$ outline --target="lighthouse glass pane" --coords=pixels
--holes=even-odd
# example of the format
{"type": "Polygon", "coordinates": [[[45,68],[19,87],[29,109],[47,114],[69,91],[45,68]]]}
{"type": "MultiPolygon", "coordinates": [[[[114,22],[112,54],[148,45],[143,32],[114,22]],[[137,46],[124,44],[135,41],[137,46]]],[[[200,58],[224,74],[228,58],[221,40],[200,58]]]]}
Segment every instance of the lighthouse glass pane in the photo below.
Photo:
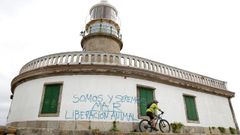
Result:
{"type": "Polygon", "coordinates": [[[44,91],[44,95],[42,103],[41,114],[54,114],[58,113],[59,107],[59,101],[61,90],[62,84],[49,84],[45,85],[44,91]]]}
{"type": "Polygon", "coordinates": [[[97,22],[93,24],[92,24],[87,31],[88,31],[89,34],[94,33],[101,32],[111,34],[118,37],[118,33],[114,25],[104,22],[97,22]]]}
{"type": "Polygon", "coordinates": [[[114,11],[111,7],[107,6],[97,6],[99,7],[95,7],[91,12],[91,18],[92,20],[97,19],[106,18],[104,19],[109,19],[115,21],[117,17],[116,15],[116,11],[114,11]]]}
{"type": "Polygon", "coordinates": [[[139,99],[140,115],[142,116],[146,116],[146,114],[147,104],[153,101],[153,89],[149,88],[142,87],[138,87],[139,91],[139,99]]]}
{"type": "Polygon", "coordinates": [[[187,118],[189,121],[198,121],[198,117],[195,101],[195,97],[193,96],[188,96],[184,95],[184,99],[186,108],[186,112],[187,118]]]}
{"type": "Polygon", "coordinates": [[[104,10],[103,14],[103,18],[111,18],[111,9],[109,7],[105,6],[104,5],[104,9],[103,12],[104,10]]]}
{"type": "Polygon", "coordinates": [[[111,16],[112,20],[116,21],[117,19],[116,20],[117,17],[116,12],[113,10],[111,10],[111,16]]]}

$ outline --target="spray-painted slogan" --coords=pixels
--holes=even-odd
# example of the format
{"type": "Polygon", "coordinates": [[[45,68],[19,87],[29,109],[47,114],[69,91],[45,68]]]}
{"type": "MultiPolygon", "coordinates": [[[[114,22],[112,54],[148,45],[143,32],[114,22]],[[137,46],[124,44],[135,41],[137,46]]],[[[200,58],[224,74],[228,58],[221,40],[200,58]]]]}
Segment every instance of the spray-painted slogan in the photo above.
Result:
{"type": "MultiPolygon", "coordinates": [[[[132,112],[128,111],[132,109],[127,106],[135,107],[131,104],[137,104],[137,97],[125,95],[104,95],[98,94],[100,95],[88,94],[85,94],[81,95],[73,95],[71,103],[75,105],[73,106],[79,109],[67,110],[66,109],[65,115],[65,119],[80,120],[80,119],[97,120],[107,120],[128,121],[137,121],[137,117],[135,116],[137,115],[132,112]]],[[[133,109],[131,110],[135,110],[137,109],[133,109]]]]}

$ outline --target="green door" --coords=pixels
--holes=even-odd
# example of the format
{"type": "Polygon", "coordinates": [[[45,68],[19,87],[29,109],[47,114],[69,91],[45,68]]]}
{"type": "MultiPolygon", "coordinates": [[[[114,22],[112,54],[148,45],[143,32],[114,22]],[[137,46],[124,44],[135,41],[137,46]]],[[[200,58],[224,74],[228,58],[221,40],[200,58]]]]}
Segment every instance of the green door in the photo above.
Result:
{"type": "Polygon", "coordinates": [[[193,121],[198,121],[198,117],[195,101],[195,97],[191,96],[184,96],[185,103],[186,105],[186,109],[187,119],[193,121]]]}
{"type": "Polygon", "coordinates": [[[139,87],[140,95],[140,112],[141,116],[146,116],[146,114],[147,104],[153,101],[153,89],[147,88],[139,87]]]}
{"type": "Polygon", "coordinates": [[[41,113],[42,114],[57,113],[59,98],[60,91],[61,85],[62,84],[48,84],[50,85],[45,85],[45,90],[43,103],[41,113]]]}

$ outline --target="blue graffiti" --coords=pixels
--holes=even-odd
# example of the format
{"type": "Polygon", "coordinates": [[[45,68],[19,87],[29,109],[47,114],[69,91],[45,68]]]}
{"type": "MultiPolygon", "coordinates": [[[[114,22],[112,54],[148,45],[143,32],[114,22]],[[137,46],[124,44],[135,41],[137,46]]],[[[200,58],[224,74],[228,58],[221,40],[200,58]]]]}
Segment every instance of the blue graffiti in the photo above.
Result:
{"type": "Polygon", "coordinates": [[[101,120],[105,120],[110,118],[110,120],[114,120],[131,121],[137,121],[137,120],[134,115],[133,113],[120,112],[114,111],[106,111],[102,112],[94,110],[83,111],[77,110],[72,110],[71,112],[67,111],[65,113],[65,119],[74,120],[86,119],[90,120],[94,119],[101,120]]]}
{"type": "Polygon", "coordinates": [[[116,95],[115,98],[119,100],[115,102],[126,103],[132,103],[136,104],[138,100],[137,101],[137,97],[135,97],[124,95],[116,95]]]}
{"type": "Polygon", "coordinates": [[[104,95],[97,95],[88,94],[84,95],[79,95],[81,96],[74,95],[73,97],[73,101],[72,101],[73,103],[88,102],[92,103],[97,102],[103,102],[105,100],[109,101],[107,102],[110,103],[114,102],[121,103],[131,103],[136,104],[138,102],[138,98],[136,97],[125,95],[114,95],[116,96],[111,95],[107,95],[107,99],[102,96],[104,95]]]}
{"type": "Polygon", "coordinates": [[[70,110],[66,110],[65,113],[65,119],[78,120],[83,119],[94,120],[104,120],[108,119],[112,120],[131,121],[137,121],[136,117],[133,113],[129,112],[122,111],[122,103],[127,104],[125,103],[136,104],[138,101],[137,97],[130,96],[126,95],[108,95],[104,96],[100,94],[98,95],[90,94],[86,94],[84,95],[74,95],[72,99],[72,103],[77,104],[79,104],[79,106],[84,103],[89,105],[93,104],[92,105],[89,109],[85,110],[76,109],[70,110]]]}
{"type": "Polygon", "coordinates": [[[75,95],[73,97],[73,102],[72,100],[73,103],[86,102],[91,102],[89,103],[96,102],[102,102],[103,100],[103,96],[102,95],[98,95],[86,94],[87,95],[83,95],[79,96],[75,95]]]}

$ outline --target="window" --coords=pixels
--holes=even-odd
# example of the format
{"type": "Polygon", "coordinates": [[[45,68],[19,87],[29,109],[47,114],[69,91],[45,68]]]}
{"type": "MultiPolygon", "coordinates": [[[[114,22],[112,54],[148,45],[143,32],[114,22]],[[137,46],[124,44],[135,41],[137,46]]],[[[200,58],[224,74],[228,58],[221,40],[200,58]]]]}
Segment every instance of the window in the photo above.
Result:
{"type": "Polygon", "coordinates": [[[139,86],[138,88],[137,86],[138,91],[138,95],[139,103],[138,101],[139,112],[140,116],[146,116],[146,114],[147,104],[153,101],[153,95],[154,89],[152,88],[143,87],[139,86]]]}
{"type": "Polygon", "coordinates": [[[44,85],[44,89],[42,98],[40,111],[39,116],[57,116],[59,115],[60,103],[61,99],[62,83],[56,83],[52,84],[46,84],[44,85]]]}
{"type": "Polygon", "coordinates": [[[194,96],[184,95],[184,98],[186,109],[187,120],[190,122],[195,122],[199,120],[198,117],[197,110],[195,102],[195,98],[194,96]]]}

